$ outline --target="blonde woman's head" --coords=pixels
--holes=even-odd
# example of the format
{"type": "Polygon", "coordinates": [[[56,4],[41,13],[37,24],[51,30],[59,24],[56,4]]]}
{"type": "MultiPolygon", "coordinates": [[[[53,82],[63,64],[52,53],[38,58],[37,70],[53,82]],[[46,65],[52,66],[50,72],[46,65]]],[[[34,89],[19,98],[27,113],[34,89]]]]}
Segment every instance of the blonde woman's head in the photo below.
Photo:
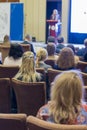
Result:
{"type": "Polygon", "coordinates": [[[24,73],[36,72],[35,71],[35,63],[34,56],[33,52],[29,51],[28,51],[24,53],[22,59],[21,71],[24,73]]]}
{"type": "Polygon", "coordinates": [[[82,96],[82,88],[83,84],[81,76],[78,71],[65,71],[65,72],[56,77],[54,81],[53,85],[51,89],[51,99],[52,103],[50,107],[50,112],[53,116],[56,123],[70,123],[71,120],[71,124],[73,120],[76,119],[76,118],[80,111],[80,108],[82,96]]]}
{"type": "Polygon", "coordinates": [[[41,48],[37,51],[36,56],[38,60],[38,61],[42,61],[46,60],[46,59],[48,56],[47,50],[43,48],[41,48]]]}
{"type": "Polygon", "coordinates": [[[64,47],[61,51],[59,55],[59,57],[57,63],[59,68],[66,70],[72,68],[76,67],[75,66],[75,62],[74,53],[71,48],[68,47],[64,47]]]}

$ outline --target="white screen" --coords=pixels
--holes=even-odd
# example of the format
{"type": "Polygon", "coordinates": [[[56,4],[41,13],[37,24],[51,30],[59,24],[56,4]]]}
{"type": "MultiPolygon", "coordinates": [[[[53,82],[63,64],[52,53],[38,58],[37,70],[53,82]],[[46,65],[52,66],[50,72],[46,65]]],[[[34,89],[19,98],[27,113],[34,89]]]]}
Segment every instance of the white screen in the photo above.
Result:
{"type": "Polygon", "coordinates": [[[71,3],[71,30],[70,31],[74,33],[87,33],[87,0],[72,0],[71,3]]]}

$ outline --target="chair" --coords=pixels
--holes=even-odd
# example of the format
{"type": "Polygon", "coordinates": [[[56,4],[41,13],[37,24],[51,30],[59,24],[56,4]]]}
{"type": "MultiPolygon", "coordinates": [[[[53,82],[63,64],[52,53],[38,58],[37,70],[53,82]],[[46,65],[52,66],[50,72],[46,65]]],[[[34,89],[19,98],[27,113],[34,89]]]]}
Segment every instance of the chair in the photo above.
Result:
{"type": "Polygon", "coordinates": [[[64,72],[60,70],[56,70],[54,69],[48,68],[48,79],[50,86],[51,84],[55,78],[56,76],[62,72],[64,72]]]}
{"type": "Polygon", "coordinates": [[[26,118],[27,118],[26,114],[0,114],[0,130],[27,130],[26,122],[26,118]]]}
{"type": "Polygon", "coordinates": [[[11,78],[15,76],[19,69],[19,66],[10,66],[4,65],[0,65],[0,78],[11,78]]]}
{"type": "Polygon", "coordinates": [[[45,104],[46,98],[46,91],[45,93],[46,89],[45,82],[40,82],[30,83],[26,83],[18,80],[12,79],[12,86],[14,90],[16,97],[17,103],[18,113],[26,113],[28,115],[36,115],[37,112],[40,107],[45,104]]]}
{"type": "Polygon", "coordinates": [[[0,113],[10,113],[11,111],[11,103],[10,90],[10,79],[6,78],[0,78],[0,113]]]}
{"type": "Polygon", "coordinates": [[[53,69],[56,61],[53,59],[46,59],[44,62],[47,64],[52,66],[53,69]]]}
{"type": "Polygon", "coordinates": [[[70,125],[60,124],[50,123],[43,120],[37,118],[33,116],[28,116],[27,121],[27,125],[29,130],[87,130],[87,125],[70,125]]]}
{"type": "Polygon", "coordinates": [[[79,61],[78,62],[76,66],[76,68],[82,70],[80,71],[84,72],[86,67],[87,67],[87,62],[79,61]]]}
{"type": "Polygon", "coordinates": [[[6,57],[7,57],[9,52],[10,46],[2,45],[0,45],[0,51],[2,54],[2,64],[5,58],[6,57]]]}
{"type": "Polygon", "coordinates": [[[42,74],[44,77],[44,81],[46,81],[46,76],[45,69],[43,68],[36,68],[36,70],[37,72],[42,74]]]}
{"type": "Polygon", "coordinates": [[[24,51],[24,52],[29,51],[31,51],[31,47],[30,44],[19,44],[23,47],[24,51]]]}

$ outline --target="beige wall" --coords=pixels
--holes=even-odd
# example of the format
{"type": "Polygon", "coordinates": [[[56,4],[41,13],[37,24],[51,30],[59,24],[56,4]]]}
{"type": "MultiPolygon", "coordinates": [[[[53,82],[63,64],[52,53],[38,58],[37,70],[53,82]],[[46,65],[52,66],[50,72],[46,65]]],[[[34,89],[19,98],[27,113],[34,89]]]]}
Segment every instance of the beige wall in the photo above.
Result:
{"type": "Polygon", "coordinates": [[[45,35],[46,31],[45,33],[46,19],[46,0],[19,0],[24,3],[25,8],[24,10],[25,14],[24,12],[25,18],[24,30],[24,34],[25,34],[29,33],[31,36],[35,36],[37,41],[45,41],[45,35]]]}
{"type": "Polygon", "coordinates": [[[67,42],[68,36],[68,21],[69,7],[69,1],[71,0],[62,0],[62,31],[61,35],[64,37],[65,41],[66,42],[67,42]]]}
{"type": "MultiPolygon", "coordinates": [[[[21,0],[19,1],[24,2],[25,12],[24,10],[25,14],[25,19],[24,34],[28,34],[27,33],[31,34],[31,35],[36,37],[37,41],[45,41],[45,36],[46,30],[45,25],[46,27],[46,0],[21,0]]],[[[64,37],[65,41],[66,42],[67,42],[68,24],[68,15],[69,9],[68,11],[69,7],[69,0],[62,0],[62,31],[61,35],[64,37]]]]}

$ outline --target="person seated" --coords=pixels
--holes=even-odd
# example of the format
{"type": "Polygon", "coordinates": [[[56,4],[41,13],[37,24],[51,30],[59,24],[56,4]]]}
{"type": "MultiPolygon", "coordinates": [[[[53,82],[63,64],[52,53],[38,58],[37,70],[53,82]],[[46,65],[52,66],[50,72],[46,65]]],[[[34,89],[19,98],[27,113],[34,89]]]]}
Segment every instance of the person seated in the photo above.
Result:
{"type": "Polygon", "coordinates": [[[2,45],[10,46],[11,42],[10,44],[10,39],[9,35],[5,35],[3,40],[3,44],[2,45]]]}
{"type": "Polygon", "coordinates": [[[16,65],[21,66],[22,60],[22,56],[24,52],[22,46],[20,44],[16,43],[12,43],[10,46],[9,54],[8,55],[4,60],[3,65],[14,65],[12,66],[16,65]]]}
{"type": "Polygon", "coordinates": [[[39,68],[44,68],[47,73],[47,69],[49,68],[52,68],[52,66],[48,65],[44,62],[47,58],[48,56],[47,50],[44,48],[39,48],[41,49],[37,50],[36,57],[36,67],[39,68]]]}
{"type": "Polygon", "coordinates": [[[58,58],[57,63],[56,65],[55,63],[54,69],[61,70],[68,70],[75,69],[75,62],[74,53],[71,48],[67,47],[64,47],[61,51],[58,58]]]}
{"type": "Polygon", "coordinates": [[[32,39],[31,41],[32,37],[28,34],[26,35],[24,41],[20,44],[30,44],[31,50],[35,55],[35,53],[34,48],[32,43],[32,39]]]}
{"type": "MultiPolygon", "coordinates": [[[[58,55],[56,53],[56,47],[54,43],[50,42],[47,44],[47,46],[48,58],[46,59],[52,59],[56,61],[58,59],[58,55]]],[[[56,62],[55,61],[55,63],[56,63],[56,62]]]]}
{"type": "Polygon", "coordinates": [[[80,59],[79,60],[79,56],[77,56],[75,52],[75,48],[74,45],[70,44],[66,46],[69,47],[73,50],[74,54],[75,61],[76,65],[80,59]]]}
{"type": "Polygon", "coordinates": [[[22,63],[18,72],[14,77],[15,79],[20,80],[26,82],[35,82],[44,81],[44,79],[43,75],[37,72],[36,73],[35,65],[35,61],[33,52],[29,51],[26,52],[25,51],[22,57],[22,63]]]}
{"type": "Polygon", "coordinates": [[[56,53],[60,53],[61,49],[63,49],[65,47],[64,42],[64,38],[60,36],[57,38],[58,45],[57,43],[56,49],[56,53]]]}
{"type": "Polygon", "coordinates": [[[51,98],[49,102],[45,105],[40,108],[37,113],[36,117],[40,119],[44,120],[48,122],[52,122],[58,124],[67,124],[71,125],[82,124],[82,125],[87,124],[87,106],[83,99],[84,97],[84,92],[82,76],[80,75],[79,71],[71,70],[73,71],[65,71],[57,76],[52,84],[51,88],[51,92],[50,96],[51,98]]]}
{"type": "Polygon", "coordinates": [[[77,55],[78,55],[82,60],[84,55],[87,51],[87,38],[85,39],[84,40],[84,47],[79,49],[78,50],[76,54],[77,55]]]}
{"type": "Polygon", "coordinates": [[[55,44],[57,43],[56,38],[53,36],[49,36],[47,40],[47,45],[50,41],[51,44],[51,42],[55,44]]]}
{"type": "MultiPolygon", "coordinates": [[[[85,52],[84,56],[83,54],[83,59],[82,60],[83,62],[87,62],[87,52],[85,52]]],[[[85,67],[84,73],[87,73],[87,67],[85,67]]]]}

